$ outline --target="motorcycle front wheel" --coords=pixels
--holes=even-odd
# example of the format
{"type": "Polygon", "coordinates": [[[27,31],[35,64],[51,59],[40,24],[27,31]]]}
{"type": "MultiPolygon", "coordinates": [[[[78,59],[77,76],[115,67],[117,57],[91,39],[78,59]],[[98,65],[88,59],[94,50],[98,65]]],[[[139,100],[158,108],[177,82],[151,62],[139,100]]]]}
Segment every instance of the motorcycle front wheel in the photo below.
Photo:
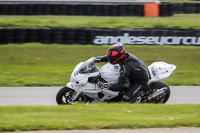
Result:
{"type": "Polygon", "coordinates": [[[56,96],[56,101],[58,105],[59,105],[73,104],[73,101],[71,99],[75,91],[65,86],[66,87],[61,88],[58,92],[56,96]]]}
{"type": "Polygon", "coordinates": [[[151,89],[155,92],[160,89],[166,87],[167,89],[166,94],[164,96],[160,96],[160,97],[152,101],[154,102],[151,103],[166,103],[168,100],[170,96],[170,88],[165,82],[161,81],[157,82],[155,82],[149,85],[151,89]]]}

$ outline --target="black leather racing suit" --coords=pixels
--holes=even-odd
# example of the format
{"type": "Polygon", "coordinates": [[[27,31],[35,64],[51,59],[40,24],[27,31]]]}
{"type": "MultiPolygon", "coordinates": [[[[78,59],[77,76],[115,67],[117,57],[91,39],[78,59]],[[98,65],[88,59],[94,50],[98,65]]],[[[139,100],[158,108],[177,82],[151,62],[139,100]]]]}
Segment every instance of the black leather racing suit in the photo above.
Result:
{"type": "MultiPolygon", "coordinates": [[[[130,85],[123,96],[122,101],[125,102],[134,102],[136,101],[136,97],[142,86],[143,85],[147,85],[147,84],[149,80],[149,76],[148,67],[139,59],[135,56],[127,52],[125,54],[125,59],[119,64],[121,68],[120,70],[120,74],[118,82],[119,83],[111,84],[109,90],[116,91],[121,91],[125,86],[125,85],[129,79],[130,81],[130,85]]],[[[100,62],[108,62],[108,57],[106,56],[102,56],[100,62]]]]}

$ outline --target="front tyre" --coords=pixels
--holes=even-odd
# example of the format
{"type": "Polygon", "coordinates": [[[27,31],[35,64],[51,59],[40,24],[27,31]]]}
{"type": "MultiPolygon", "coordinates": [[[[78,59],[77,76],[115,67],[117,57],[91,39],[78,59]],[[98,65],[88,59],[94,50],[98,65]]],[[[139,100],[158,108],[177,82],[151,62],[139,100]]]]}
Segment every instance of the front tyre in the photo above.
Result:
{"type": "Polygon", "coordinates": [[[170,96],[170,88],[165,82],[161,81],[152,83],[149,85],[150,87],[153,91],[154,92],[155,92],[160,89],[166,87],[167,89],[167,91],[166,91],[164,96],[161,96],[153,101],[153,103],[166,103],[168,100],[170,96]]]}
{"type": "Polygon", "coordinates": [[[73,95],[75,91],[65,86],[66,87],[61,88],[57,94],[56,97],[56,101],[58,105],[59,105],[73,104],[73,103],[72,99],[71,101],[73,95]]]}

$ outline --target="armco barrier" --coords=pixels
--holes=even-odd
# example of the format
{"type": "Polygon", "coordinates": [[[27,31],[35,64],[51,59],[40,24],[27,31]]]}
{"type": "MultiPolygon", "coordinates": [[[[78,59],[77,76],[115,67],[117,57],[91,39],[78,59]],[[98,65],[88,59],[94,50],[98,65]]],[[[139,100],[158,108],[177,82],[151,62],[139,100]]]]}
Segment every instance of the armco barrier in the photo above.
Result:
{"type": "Polygon", "coordinates": [[[153,29],[155,28],[97,28],[82,28],[52,27],[47,27],[43,28],[0,28],[0,44],[17,43],[37,42],[44,43],[75,44],[96,44],[94,45],[109,44],[120,43],[134,45],[152,45],[156,44],[161,45],[200,45],[200,30],[195,30],[164,28],[159,29],[159,28],[153,29]]]}

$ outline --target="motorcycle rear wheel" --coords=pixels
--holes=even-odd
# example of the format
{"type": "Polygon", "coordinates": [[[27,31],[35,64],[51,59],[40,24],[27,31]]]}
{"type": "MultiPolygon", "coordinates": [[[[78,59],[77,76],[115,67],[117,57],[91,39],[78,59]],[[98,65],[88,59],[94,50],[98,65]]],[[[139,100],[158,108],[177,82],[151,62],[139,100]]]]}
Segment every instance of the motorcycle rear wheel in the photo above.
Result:
{"type": "Polygon", "coordinates": [[[56,96],[56,101],[58,105],[59,105],[73,104],[73,101],[71,99],[75,91],[65,86],[66,87],[61,88],[58,92],[56,96]]]}
{"type": "Polygon", "coordinates": [[[166,87],[167,89],[166,94],[165,95],[158,98],[152,101],[154,102],[151,103],[166,103],[168,100],[170,96],[170,88],[165,82],[161,81],[157,82],[155,82],[149,85],[150,87],[154,92],[162,88],[166,87]]]}

